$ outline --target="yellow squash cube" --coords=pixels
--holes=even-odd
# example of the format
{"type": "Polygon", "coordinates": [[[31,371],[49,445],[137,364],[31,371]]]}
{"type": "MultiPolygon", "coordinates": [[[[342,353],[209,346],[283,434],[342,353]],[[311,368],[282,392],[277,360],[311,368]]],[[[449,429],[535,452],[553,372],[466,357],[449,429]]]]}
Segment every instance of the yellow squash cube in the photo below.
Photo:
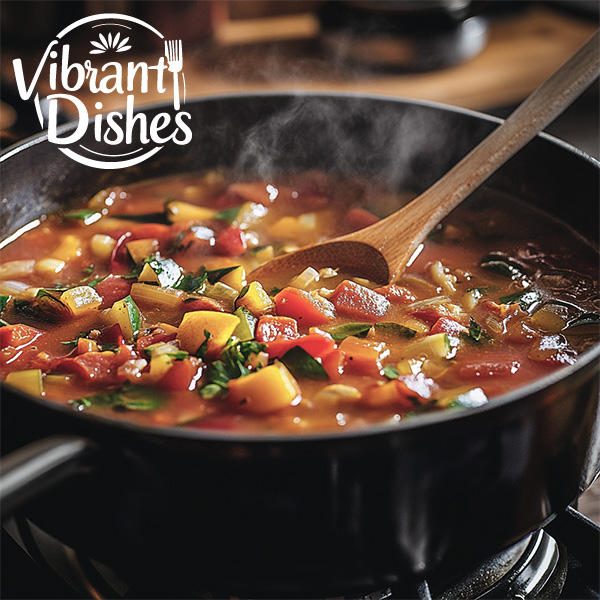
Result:
{"type": "Polygon", "coordinates": [[[181,349],[187,351],[190,355],[195,355],[206,339],[205,330],[211,334],[207,344],[207,356],[216,357],[224,347],[240,321],[238,317],[232,314],[213,311],[201,311],[186,312],[179,327],[177,337],[181,349]]]}
{"type": "Polygon", "coordinates": [[[259,414],[267,414],[290,406],[300,397],[301,393],[300,387],[295,379],[283,364],[279,362],[237,379],[233,379],[228,383],[229,395],[229,400],[240,408],[249,412],[259,414]]]}
{"type": "Polygon", "coordinates": [[[59,300],[68,307],[75,316],[80,316],[89,311],[97,309],[102,303],[102,297],[97,293],[95,289],[89,286],[77,286],[79,287],[72,288],[62,293],[59,300]]]}

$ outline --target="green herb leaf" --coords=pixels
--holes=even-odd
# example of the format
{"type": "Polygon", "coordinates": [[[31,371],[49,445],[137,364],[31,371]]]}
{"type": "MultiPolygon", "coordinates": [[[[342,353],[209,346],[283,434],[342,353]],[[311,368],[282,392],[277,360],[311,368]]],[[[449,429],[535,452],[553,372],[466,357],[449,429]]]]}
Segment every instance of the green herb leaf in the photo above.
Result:
{"type": "Polygon", "coordinates": [[[86,267],[82,268],[82,274],[88,276],[92,274],[95,266],[94,264],[91,264],[86,267]]]}
{"type": "Polygon", "coordinates": [[[167,353],[167,357],[168,356],[176,360],[183,360],[189,357],[189,353],[187,351],[179,350],[180,351],[176,351],[167,353]]]}
{"type": "Polygon", "coordinates": [[[399,372],[397,368],[395,366],[391,365],[387,365],[383,367],[382,371],[384,375],[385,376],[389,379],[391,380],[396,379],[399,377],[399,372]]]}
{"type": "Polygon", "coordinates": [[[188,273],[183,276],[173,287],[184,291],[190,293],[194,292],[203,293],[206,287],[207,274],[203,273],[198,276],[188,273]]]}
{"type": "Polygon", "coordinates": [[[352,336],[360,338],[365,338],[372,327],[372,324],[368,323],[362,323],[355,322],[351,323],[347,323],[324,329],[332,336],[333,340],[339,341],[344,339],[347,337],[352,336]]]}
{"type": "Polygon", "coordinates": [[[96,210],[92,209],[85,209],[81,210],[73,211],[62,214],[62,220],[78,220],[83,221],[87,225],[95,222],[102,217],[102,213],[96,210]]]}
{"type": "Polygon", "coordinates": [[[198,358],[203,358],[206,354],[208,347],[208,341],[212,338],[212,334],[207,330],[204,330],[205,339],[196,352],[195,356],[198,358]]]}
{"type": "Polygon", "coordinates": [[[0,295],[0,313],[4,310],[9,301],[10,301],[11,297],[10,295],[0,295]]]}
{"type": "Polygon", "coordinates": [[[202,398],[207,399],[213,399],[224,393],[224,388],[221,386],[214,383],[210,383],[201,388],[200,391],[202,398]]]}
{"type": "Polygon", "coordinates": [[[600,324],[600,315],[593,313],[586,313],[581,315],[571,322],[568,325],[565,329],[565,331],[576,327],[588,325],[596,325],[600,324]]]}
{"type": "Polygon", "coordinates": [[[480,266],[485,269],[506,277],[510,277],[512,279],[523,279],[526,275],[519,264],[508,259],[504,259],[494,254],[490,254],[485,256],[480,262],[480,266]]]}
{"type": "Polygon", "coordinates": [[[283,355],[280,360],[290,371],[296,377],[317,380],[328,380],[329,376],[323,366],[316,359],[300,346],[294,346],[283,355]]]}
{"type": "Polygon", "coordinates": [[[257,354],[265,350],[266,345],[256,341],[241,341],[231,338],[222,352],[219,360],[213,362],[208,369],[206,376],[207,383],[213,383],[226,390],[228,381],[250,374],[251,370],[246,365],[249,361],[252,355],[257,354]]]}
{"type": "Polygon", "coordinates": [[[102,281],[108,277],[106,276],[98,278],[97,278],[87,283],[87,285],[93,288],[94,288],[102,281]]]}
{"type": "Polygon", "coordinates": [[[208,270],[204,272],[209,282],[209,283],[213,284],[219,281],[227,274],[233,271],[239,267],[239,265],[234,265],[234,266],[218,269],[212,270],[208,270]]]}
{"type": "Polygon", "coordinates": [[[84,410],[94,406],[103,407],[108,407],[114,410],[124,410],[145,411],[159,409],[163,404],[166,398],[158,389],[139,386],[124,386],[123,388],[110,392],[100,393],[68,402],[78,410],[84,410]]]}
{"type": "Polygon", "coordinates": [[[469,335],[473,340],[477,341],[481,340],[482,333],[482,329],[480,325],[470,316],[469,329],[469,335]]]}
{"type": "Polygon", "coordinates": [[[214,214],[212,218],[225,221],[229,223],[232,223],[240,212],[242,205],[239,205],[219,212],[214,214]]]}
{"type": "Polygon", "coordinates": [[[499,303],[504,304],[509,304],[518,303],[523,310],[527,311],[536,304],[541,301],[541,295],[536,289],[528,289],[499,298],[499,303]]]}
{"type": "Polygon", "coordinates": [[[169,258],[164,259],[153,256],[144,260],[157,275],[158,282],[161,287],[176,287],[183,277],[181,268],[173,259],[169,258]]]}
{"type": "Polygon", "coordinates": [[[416,335],[416,331],[400,324],[392,322],[386,322],[384,323],[376,323],[374,326],[376,332],[396,337],[405,338],[411,338],[416,335]]]}

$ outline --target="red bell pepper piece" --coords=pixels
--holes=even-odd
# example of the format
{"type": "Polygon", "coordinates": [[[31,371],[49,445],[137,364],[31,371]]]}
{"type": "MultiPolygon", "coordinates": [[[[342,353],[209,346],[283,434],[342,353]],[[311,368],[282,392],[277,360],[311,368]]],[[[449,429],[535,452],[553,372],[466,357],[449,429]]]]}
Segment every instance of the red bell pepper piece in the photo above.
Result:
{"type": "Polygon", "coordinates": [[[385,315],[390,306],[389,300],[384,296],[366,287],[347,280],[340,283],[334,291],[330,299],[339,314],[346,317],[362,321],[364,320],[374,322],[385,315]]]}
{"type": "Polygon", "coordinates": [[[299,334],[296,320],[290,317],[265,315],[259,319],[256,328],[255,337],[258,342],[271,342],[278,339],[288,340],[298,338],[299,334]]]}
{"type": "Polygon", "coordinates": [[[280,291],[274,298],[275,302],[277,315],[290,317],[296,320],[298,325],[308,327],[316,325],[320,325],[332,320],[335,316],[335,312],[333,304],[324,298],[316,298],[306,291],[291,287],[287,287],[280,291]]]}
{"type": "Polygon", "coordinates": [[[219,234],[216,239],[214,249],[217,254],[225,256],[238,256],[242,254],[246,251],[247,246],[245,237],[241,229],[233,227],[228,227],[219,234]]]}
{"type": "Polygon", "coordinates": [[[43,335],[44,332],[30,326],[23,324],[16,324],[0,327],[0,346],[3,348],[11,347],[17,350],[21,349],[27,346],[43,335]]]}

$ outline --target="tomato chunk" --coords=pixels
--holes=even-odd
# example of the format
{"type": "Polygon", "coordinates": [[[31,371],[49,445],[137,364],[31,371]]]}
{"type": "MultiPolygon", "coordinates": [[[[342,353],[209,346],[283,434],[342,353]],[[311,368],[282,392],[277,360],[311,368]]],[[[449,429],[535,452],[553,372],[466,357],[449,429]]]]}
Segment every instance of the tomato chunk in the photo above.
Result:
{"type": "Polygon", "coordinates": [[[338,348],[345,354],[344,370],[352,373],[374,377],[379,377],[382,366],[380,360],[385,348],[385,344],[379,343],[375,343],[350,336],[344,339],[338,348]]]}
{"type": "Polygon", "coordinates": [[[233,227],[228,227],[217,236],[214,249],[217,254],[225,256],[238,256],[244,253],[247,247],[246,239],[241,229],[233,227]]]}
{"type": "Polygon", "coordinates": [[[340,315],[354,319],[375,322],[387,312],[390,306],[389,300],[384,296],[366,287],[351,281],[343,281],[336,288],[331,297],[331,301],[340,315]]]}
{"type": "Polygon", "coordinates": [[[172,365],[159,381],[157,385],[161,388],[170,391],[193,391],[196,387],[197,383],[202,375],[203,366],[201,362],[192,357],[181,360],[175,360],[172,365]]]}
{"type": "Polygon", "coordinates": [[[467,328],[457,321],[448,317],[440,317],[434,324],[431,328],[429,334],[431,335],[439,333],[445,333],[452,336],[457,337],[462,333],[468,333],[468,328],[467,328]]]}
{"type": "Polygon", "coordinates": [[[308,353],[315,358],[323,357],[335,349],[335,342],[329,335],[318,333],[311,333],[294,339],[277,339],[267,343],[267,352],[270,358],[277,358],[282,356],[293,347],[298,346],[302,347],[308,353]]]}
{"type": "Polygon", "coordinates": [[[89,352],[80,355],[74,358],[64,358],[59,360],[55,367],[56,372],[70,373],[75,375],[87,382],[104,385],[115,385],[123,382],[127,377],[118,373],[118,367],[135,356],[124,344],[117,353],[111,351],[99,352],[89,352]]]}
{"type": "Polygon", "coordinates": [[[278,315],[290,317],[296,320],[299,325],[309,327],[315,325],[320,325],[332,320],[335,316],[335,312],[333,304],[326,299],[296,288],[288,287],[280,291],[275,297],[276,311],[278,315]]]}
{"type": "Polygon", "coordinates": [[[130,292],[132,284],[131,281],[123,277],[112,275],[110,275],[98,283],[95,288],[97,293],[102,297],[102,303],[99,308],[101,310],[111,307],[114,303],[128,296],[130,292]]]}
{"type": "Polygon", "coordinates": [[[4,371],[9,366],[9,370],[18,370],[27,367],[39,352],[37,348],[31,345],[45,334],[44,332],[33,327],[23,324],[17,324],[0,327],[0,365],[4,371]]]}
{"type": "Polygon", "coordinates": [[[258,342],[271,342],[277,339],[289,340],[298,338],[299,334],[296,320],[290,317],[265,315],[257,322],[255,337],[258,342]]]}

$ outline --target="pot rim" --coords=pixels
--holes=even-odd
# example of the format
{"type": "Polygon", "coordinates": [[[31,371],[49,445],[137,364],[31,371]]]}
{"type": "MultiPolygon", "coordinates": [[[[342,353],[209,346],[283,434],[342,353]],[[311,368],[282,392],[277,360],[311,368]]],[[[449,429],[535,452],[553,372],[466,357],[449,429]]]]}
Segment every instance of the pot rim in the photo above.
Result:
{"type": "MultiPolygon", "coordinates": [[[[574,364],[564,366],[551,373],[528,384],[497,397],[483,406],[464,410],[446,410],[418,415],[394,424],[376,423],[363,428],[294,433],[280,433],[232,432],[179,426],[159,427],[119,420],[96,414],[78,413],[71,408],[24,392],[15,387],[0,381],[0,396],[3,389],[15,396],[20,396],[38,405],[101,427],[114,427],[120,430],[146,436],[204,441],[222,444],[251,444],[255,445],[276,444],[320,443],[324,441],[345,441],[391,434],[401,436],[403,431],[411,432],[427,427],[469,419],[476,419],[482,414],[500,410],[519,401],[533,400],[537,393],[569,377],[600,358],[600,342],[583,353],[574,364]]],[[[285,97],[290,98],[338,98],[363,99],[429,107],[445,112],[456,113],[492,123],[500,123],[504,120],[475,110],[448,105],[437,102],[376,94],[351,92],[287,91],[234,92],[193,98],[188,103],[199,103],[232,99],[285,97]]],[[[47,141],[48,133],[43,131],[9,146],[0,153],[0,163],[36,145],[47,141]]],[[[536,137],[557,146],[587,162],[600,171],[600,161],[568,143],[542,131],[536,137]]],[[[170,103],[152,103],[140,108],[139,112],[173,107],[170,103]]],[[[57,132],[66,132],[76,127],[76,123],[70,122],[58,127],[57,132]]]]}

